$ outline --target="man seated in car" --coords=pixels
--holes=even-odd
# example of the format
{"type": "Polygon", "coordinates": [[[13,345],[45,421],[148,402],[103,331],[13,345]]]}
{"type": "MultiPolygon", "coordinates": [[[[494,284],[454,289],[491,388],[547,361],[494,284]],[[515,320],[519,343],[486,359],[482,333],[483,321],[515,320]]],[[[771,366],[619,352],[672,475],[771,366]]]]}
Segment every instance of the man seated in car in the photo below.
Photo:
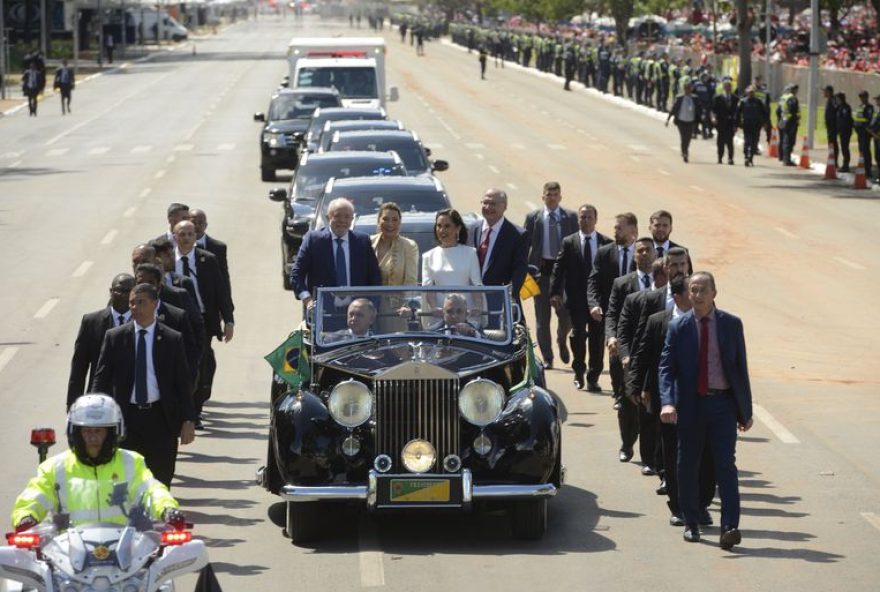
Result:
{"type": "Polygon", "coordinates": [[[442,309],[443,319],[429,328],[428,330],[442,332],[449,335],[459,335],[475,337],[479,336],[483,336],[483,331],[468,320],[468,311],[467,300],[464,295],[456,293],[450,293],[445,298],[443,302],[442,309]]]}
{"type": "Polygon", "coordinates": [[[377,314],[375,306],[369,299],[363,298],[357,298],[350,303],[347,309],[347,328],[342,330],[329,333],[326,338],[327,342],[366,338],[372,335],[372,326],[376,318],[377,314]]]}

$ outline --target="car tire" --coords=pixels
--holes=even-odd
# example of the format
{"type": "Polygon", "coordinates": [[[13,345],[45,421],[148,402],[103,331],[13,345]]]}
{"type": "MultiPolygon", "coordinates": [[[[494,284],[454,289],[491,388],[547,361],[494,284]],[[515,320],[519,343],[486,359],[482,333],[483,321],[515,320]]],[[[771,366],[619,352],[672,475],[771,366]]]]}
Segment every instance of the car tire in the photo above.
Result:
{"type": "Polygon", "coordinates": [[[274,169],[263,167],[261,167],[261,180],[265,182],[271,182],[276,180],[276,172],[274,169]]]}
{"type": "Polygon", "coordinates": [[[538,540],[546,533],[547,523],[548,500],[545,498],[534,500],[518,501],[513,503],[510,509],[511,528],[513,537],[517,539],[528,540],[538,540]]]}
{"type": "Polygon", "coordinates": [[[317,540],[319,536],[321,525],[321,505],[317,502],[287,502],[286,525],[286,533],[294,545],[299,545],[317,540]]]}

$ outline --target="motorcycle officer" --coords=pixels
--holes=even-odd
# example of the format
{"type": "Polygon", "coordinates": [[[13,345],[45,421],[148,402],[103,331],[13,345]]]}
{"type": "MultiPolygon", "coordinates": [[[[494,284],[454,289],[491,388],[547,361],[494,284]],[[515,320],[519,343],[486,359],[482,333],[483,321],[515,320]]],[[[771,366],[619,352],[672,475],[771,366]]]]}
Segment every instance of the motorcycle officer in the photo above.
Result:
{"type": "Polygon", "coordinates": [[[36,477],[32,478],[16,500],[11,517],[16,532],[27,530],[41,522],[50,512],[70,514],[70,525],[101,522],[108,522],[125,525],[129,522],[121,507],[110,505],[110,498],[116,484],[126,483],[128,492],[125,507],[130,510],[133,506],[141,504],[153,520],[163,520],[177,531],[185,528],[185,520],[178,503],[163,484],[154,478],[140,454],[119,448],[119,443],[125,437],[125,426],[121,410],[113,398],[106,395],[91,394],[79,397],[70,407],[67,419],[68,450],[50,458],[39,465],[36,477]]]}

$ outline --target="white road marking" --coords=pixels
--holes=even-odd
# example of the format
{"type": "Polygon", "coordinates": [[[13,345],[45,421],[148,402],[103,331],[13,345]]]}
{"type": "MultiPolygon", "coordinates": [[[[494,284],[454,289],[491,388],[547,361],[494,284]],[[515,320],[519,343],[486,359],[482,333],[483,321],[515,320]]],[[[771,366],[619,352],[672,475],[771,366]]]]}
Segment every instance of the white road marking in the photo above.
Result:
{"type": "MultiPolygon", "coordinates": [[[[861,512],[861,516],[870,524],[876,529],[880,531],[880,516],[879,516],[873,512],[861,512]]],[[[2,369],[2,359],[0,359],[0,369],[2,369]]],[[[2,357],[1,353],[0,357],[2,357]]]]}
{"type": "Polygon", "coordinates": [[[510,147],[519,150],[525,150],[526,146],[520,143],[513,143],[515,144],[510,144],[510,147]]]}
{"type": "Polygon", "coordinates": [[[539,208],[538,207],[535,203],[528,201],[524,201],[523,203],[532,210],[536,210],[539,208]]]}
{"type": "Polygon", "coordinates": [[[139,195],[139,198],[144,198],[148,196],[151,192],[151,188],[144,188],[139,195]]]}
{"type": "Polygon", "coordinates": [[[657,171],[661,174],[665,176],[669,176],[672,174],[667,171],[661,168],[658,168],[657,171]]]}
{"type": "Polygon", "coordinates": [[[54,157],[63,155],[69,151],[69,148],[57,148],[55,149],[50,149],[45,155],[49,157],[54,157]]]}
{"type": "Polygon", "coordinates": [[[136,212],[137,208],[136,206],[130,206],[130,207],[126,209],[122,215],[126,218],[130,217],[136,212]]]}
{"type": "Polygon", "coordinates": [[[34,319],[40,319],[45,318],[60,301],[60,298],[51,298],[44,303],[44,304],[33,316],[34,319]]]}
{"type": "Polygon", "coordinates": [[[765,409],[761,405],[753,404],[753,413],[767,428],[771,430],[778,439],[784,443],[791,444],[799,444],[800,440],[786,428],[765,409]]]}
{"type": "Polygon", "coordinates": [[[565,150],[565,146],[564,146],[560,144],[548,144],[547,147],[548,148],[552,150],[556,150],[560,151],[565,150]]]}
{"type": "Polygon", "coordinates": [[[9,168],[15,168],[19,166],[23,162],[22,160],[18,160],[14,162],[9,164],[9,168]]]}
{"type": "Polygon", "coordinates": [[[680,152],[681,148],[680,146],[670,145],[668,145],[668,148],[672,151],[678,153],[680,152]]]}
{"type": "Polygon", "coordinates": [[[703,190],[700,186],[694,185],[689,185],[689,188],[697,192],[702,192],[703,190]]]}
{"type": "Polygon", "coordinates": [[[548,116],[549,114],[549,112],[545,110],[541,110],[540,113],[543,116],[548,116]]]}
{"type": "Polygon", "coordinates": [[[626,147],[635,152],[648,152],[649,150],[647,146],[642,144],[630,144],[626,147]]]}
{"type": "Polygon", "coordinates": [[[633,155],[629,155],[629,158],[636,163],[641,162],[641,159],[637,156],[633,155]]]}
{"type": "Polygon", "coordinates": [[[484,160],[484,155],[477,153],[476,154],[475,152],[474,157],[480,160],[484,160]]]}
{"type": "Polygon", "coordinates": [[[599,143],[595,143],[597,144],[592,144],[591,147],[599,150],[603,151],[607,150],[607,146],[603,144],[599,143]]]}
{"type": "Polygon", "coordinates": [[[862,271],[868,269],[862,265],[848,260],[843,258],[838,257],[834,257],[834,260],[852,269],[862,271]]]}
{"type": "Polygon", "coordinates": [[[438,120],[443,127],[457,140],[461,140],[461,136],[444,120],[438,117],[438,120]]]}
{"type": "Polygon", "coordinates": [[[797,235],[791,232],[784,228],[780,227],[774,227],[775,230],[781,234],[787,237],[792,239],[796,239],[799,238],[797,235]]]}
{"type": "Polygon", "coordinates": [[[101,239],[100,244],[104,245],[108,245],[114,240],[118,233],[118,230],[112,229],[101,239]]]}
{"type": "Polygon", "coordinates": [[[472,150],[482,150],[486,148],[484,144],[480,143],[465,143],[465,147],[472,150]]]}
{"type": "Polygon", "coordinates": [[[102,147],[97,147],[93,148],[88,151],[88,155],[102,155],[108,152],[109,152],[110,148],[105,146],[100,146],[102,147]]]}
{"type": "Polygon", "coordinates": [[[443,148],[443,144],[437,143],[425,143],[424,145],[432,150],[437,149],[441,149],[443,148]]]}
{"type": "Polygon", "coordinates": [[[132,148],[130,152],[133,154],[137,154],[144,153],[148,152],[152,150],[152,146],[148,145],[137,145],[132,148]]]}
{"type": "Polygon", "coordinates": [[[93,262],[88,260],[82,262],[76,269],[72,274],[72,277],[81,277],[93,266],[93,262]]]}
{"type": "Polygon", "coordinates": [[[497,175],[498,174],[500,174],[500,170],[496,167],[492,165],[489,165],[488,167],[491,172],[497,175]]]}
{"type": "Polygon", "coordinates": [[[518,186],[512,183],[509,182],[505,184],[509,189],[514,190],[518,190],[518,186]]]}
{"type": "Polygon", "coordinates": [[[359,562],[361,581],[361,587],[377,587],[384,586],[385,582],[383,560],[383,552],[378,549],[378,542],[375,536],[364,533],[364,529],[360,528],[359,542],[359,562]]]}
{"type": "Polygon", "coordinates": [[[166,162],[170,164],[171,163],[175,162],[176,158],[176,156],[172,154],[173,155],[169,155],[166,159],[166,162]]]}
{"type": "Polygon", "coordinates": [[[192,151],[195,145],[191,144],[185,143],[183,144],[179,144],[174,147],[174,151],[192,151]]]}
{"type": "Polygon", "coordinates": [[[217,146],[217,150],[224,151],[229,151],[234,150],[234,149],[236,145],[235,143],[222,143],[217,146]]]}
{"type": "Polygon", "coordinates": [[[586,134],[585,130],[582,129],[578,127],[576,131],[581,134],[584,135],[586,134]]]}
{"type": "Polygon", "coordinates": [[[730,208],[738,211],[744,213],[746,212],[745,208],[729,202],[726,202],[726,205],[730,208]]]}
{"type": "Polygon", "coordinates": [[[0,373],[2,371],[15,355],[19,348],[17,347],[5,347],[0,353],[0,373]]]}
{"type": "Polygon", "coordinates": [[[24,152],[22,151],[12,151],[10,152],[6,152],[1,155],[0,154],[0,158],[17,158],[21,156],[24,152]]]}
{"type": "Polygon", "coordinates": [[[164,169],[160,169],[154,174],[154,178],[156,179],[160,179],[165,176],[166,172],[164,169]]]}

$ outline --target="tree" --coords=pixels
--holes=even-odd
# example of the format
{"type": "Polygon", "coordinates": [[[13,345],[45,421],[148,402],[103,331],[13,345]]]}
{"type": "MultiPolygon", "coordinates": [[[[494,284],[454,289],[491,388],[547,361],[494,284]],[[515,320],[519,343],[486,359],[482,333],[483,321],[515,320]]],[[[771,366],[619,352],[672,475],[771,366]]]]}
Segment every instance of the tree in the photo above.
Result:
{"type": "Polygon", "coordinates": [[[749,84],[751,80],[751,50],[752,46],[751,37],[751,30],[755,16],[749,11],[748,0],[736,0],[737,21],[736,26],[738,33],[739,57],[739,72],[737,82],[737,88],[743,91],[749,84]]]}
{"type": "Polygon", "coordinates": [[[634,10],[634,0],[609,0],[612,15],[615,19],[616,37],[619,44],[625,46],[627,38],[627,29],[630,18],[632,18],[634,10]]]}

